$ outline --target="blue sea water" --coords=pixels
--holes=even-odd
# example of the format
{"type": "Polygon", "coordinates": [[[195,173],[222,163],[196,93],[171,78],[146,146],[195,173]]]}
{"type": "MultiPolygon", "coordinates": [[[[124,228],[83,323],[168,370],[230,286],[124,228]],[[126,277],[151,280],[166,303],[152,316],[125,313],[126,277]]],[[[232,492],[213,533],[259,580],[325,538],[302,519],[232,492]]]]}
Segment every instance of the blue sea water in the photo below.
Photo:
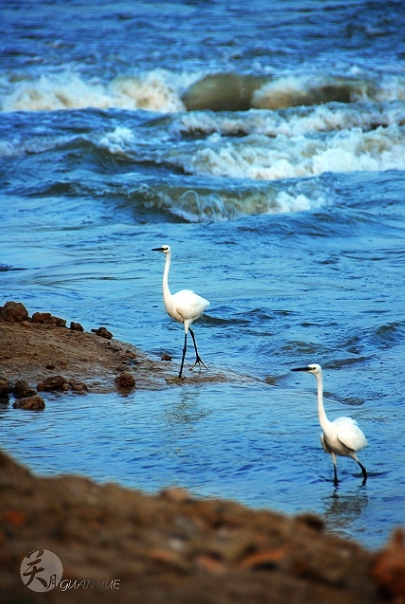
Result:
{"type": "Polygon", "coordinates": [[[183,341],[182,327],[173,323],[165,313],[161,297],[163,258],[151,249],[168,242],[173,254],[170,280],[173,291],[187,286],[210,300],[210,307],[194,326],[200,352],[211,373],[229,371],[229,382],[171,385],[158,393],[138,390],[129,395],[48,396],[44,412],[32,413],[1,407],[1,446],[37,473],[80,473],[152,492],[177,483],[197,496],[230,498],[252,506],[292,513],[311,511],[324,517],[329,531],[356,539],[371,549],[381,547],[395,526],[405,523],[405,475],[403,367],[405,348],[404,280],[405,174],[405,14],[402,2],[270,1],[105,2],[3,1],[0,64],[0,254],[1,304],[12,299],[23,302],[30,312],[47,311],[90,328],[106,325],[117,339],[133,343],[158,360],[164,351],[172,355],[173,376],[178,371],[183,341]],[[332,462],[320,447],[314,377],[289,370],[314,361],[324,368],[326,410],[331,419],[346,414],[358,421],[370,444],[358,455],[370,474],[364,487],[357,465],[347,457],[338,459],[339,487],[334,488],[332,462]],[[252,379],[239,382],[231,377],[240,374],[252,379]]]}

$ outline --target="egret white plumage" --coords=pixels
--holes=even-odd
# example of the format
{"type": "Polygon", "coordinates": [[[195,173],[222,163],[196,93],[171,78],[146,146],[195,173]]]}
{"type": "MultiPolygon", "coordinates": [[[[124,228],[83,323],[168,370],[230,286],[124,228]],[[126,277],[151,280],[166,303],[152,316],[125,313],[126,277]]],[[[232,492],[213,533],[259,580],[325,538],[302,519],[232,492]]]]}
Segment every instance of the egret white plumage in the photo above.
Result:
{"type": "Polygon", "coordinates": [[[334,483],[338,484],[337,469],[337,455],[350,457],[357,462],[361,469],[363,476],[363,485],[367,480],[367,473],[366,468],[362,465],[355,453],[367,446],[367,441],[365,435],[359,427],[356,421],[348,417],[339,417],[333,421],[329,421],[324,408],[323,397],[323,383],[322,370],[320,364],[311,364],[305,367],[292,369],[292,371],[300,371],[312,373],[315,377],[317,381],[317,393],[319,422],[322,429],[320,437],[322,446],[326,453],[330,453],[332,458],[334,469],[334,483]]]}
{"type": "Polygon", "coordinates": [[[204,311],[211,303],[191,290],[181,290],[174,294],[171,293],[168,282],[168,278],[171,260],[171,250],[169,245],[163,245],[162,247],[153,249],[152,251],[159,251],[164,253],[166,257],[163,278],[163,297],[165,308],[169,316],[175,320],[184,324],[184,330],[185,334],[182,358],[178,379],[182,381],[182,374],[187,348],[187,337],[189,331],[191,334],[194,346],[196,357],[193,367],[197,365],[206,367],[198,353],[195,337],[191,325],[204,311]]]}

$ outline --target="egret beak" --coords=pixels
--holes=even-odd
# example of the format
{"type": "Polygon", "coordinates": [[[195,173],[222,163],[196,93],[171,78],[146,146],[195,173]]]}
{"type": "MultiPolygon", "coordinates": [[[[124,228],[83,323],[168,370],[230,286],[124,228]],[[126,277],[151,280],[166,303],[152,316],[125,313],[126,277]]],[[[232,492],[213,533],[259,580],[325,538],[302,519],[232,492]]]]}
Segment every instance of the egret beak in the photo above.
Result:
{"type": "Polygon", "coordinates": [[[290,370],[294,372],[300,371],[303,372],[308,372],[310,371],[309,367],[302,367],[298,368],[294,368],[290,370]]]}
{"type": "Polygon", "coordinates": [[[157,251],[162,252],[165,250],[161,247],[157,248],[153,248],[152,251],[157,251]]]}

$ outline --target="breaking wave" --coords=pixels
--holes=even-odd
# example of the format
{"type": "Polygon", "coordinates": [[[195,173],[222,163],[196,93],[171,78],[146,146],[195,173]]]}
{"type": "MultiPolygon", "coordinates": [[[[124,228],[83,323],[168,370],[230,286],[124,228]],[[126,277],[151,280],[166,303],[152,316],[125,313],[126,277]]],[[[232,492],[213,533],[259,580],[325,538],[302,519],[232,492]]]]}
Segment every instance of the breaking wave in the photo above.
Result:
{"type": "Polygon", "coordinates": [[[0,107],[2,111],[45,111],[93,107],[101,109],[117,108],[130,110],[141,109],[165,113],[205,110],[218,111],[246,111],[250,109],[267,109],[276,110],[291,107],[321,105],[336,102],[347,104],[358,102],[378,102],[398,100],[405,100],[405,77],[391,75],[379,78],[363,77],[320,76],[316,77],[289,75],[279,77],[242,75],[234,73],[220,73],[200,74],[172,73],[166,70],[158,69],[136,76],[124,74],[106,82],[96,78],[86,79],[78,73],[68,70],[55,73],[45,73],[36,78],[32,74],[24,77],[20,74],[3,74],[0,83],[0,107]]]}

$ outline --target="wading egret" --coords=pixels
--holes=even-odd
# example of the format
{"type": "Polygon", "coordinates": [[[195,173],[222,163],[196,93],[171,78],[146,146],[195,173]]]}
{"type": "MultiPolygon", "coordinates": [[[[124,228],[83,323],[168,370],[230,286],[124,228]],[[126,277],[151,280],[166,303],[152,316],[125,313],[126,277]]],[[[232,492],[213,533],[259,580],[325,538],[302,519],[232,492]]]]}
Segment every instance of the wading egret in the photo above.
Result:
{"type": "Polygon", "coordinates": [[[356,461],[360,467],[363,475],[363,485],[367,480],[367,472],[365,468],[358,459],[356,452],[367,446],[367,441],[365,435],[359,427],[356,421],[348,417],[339,417],[333,421],[329,421],[325,412],[323,400],[323,382],[321,365],[315,364],[311,364],[306,367],[292,369],[292,371],[300,371],[312,373],[315,377],[317,381],[318,415],[322,432],[320,436],[322,446],[326,453],[330,453],[332,458],[334,469],[334,483],[338,484],[337,469],[337,455],[350,457],[356,461]]]}
{"type": "Polygon", "coordinates": [[[190,290],[181,290],[173,295],[170,291],[168,280],[171,258],[171,250],[169,245],[163,245],[162,247],[153,249],[152,251],[158,251],[164,253],[166,257],[163,278],[163,297],[165,308],[169,316],[175,320],[184,324],[185,337],[181,363],[178,380],[182,381],[182,374],[187,347],[187,337],[189,331],[191,334],[194,346],[196,357],[193,367],[197,365],[206,367],[198,353],[195,337],[191,325],[204,311],[211,304],[207,300],[190,290]]]}

